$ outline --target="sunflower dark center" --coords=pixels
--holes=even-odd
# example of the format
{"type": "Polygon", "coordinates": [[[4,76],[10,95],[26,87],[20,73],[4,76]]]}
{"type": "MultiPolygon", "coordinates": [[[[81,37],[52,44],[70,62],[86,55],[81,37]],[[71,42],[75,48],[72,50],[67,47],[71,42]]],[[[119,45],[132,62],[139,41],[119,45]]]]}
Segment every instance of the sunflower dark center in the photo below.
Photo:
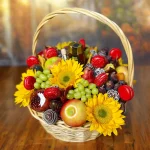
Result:
{"type": "Polygon", "coordinates": [[[66,76],[64,76],[63,79],[64,82],[68,82],[70,79],[70,77],[66,76]]]}
{"type": "Polygon", "coordinates": [[[107,116],[107,112],[103,109],[100,109],[98,112],[99,117],[104,118],[107,116]]]}

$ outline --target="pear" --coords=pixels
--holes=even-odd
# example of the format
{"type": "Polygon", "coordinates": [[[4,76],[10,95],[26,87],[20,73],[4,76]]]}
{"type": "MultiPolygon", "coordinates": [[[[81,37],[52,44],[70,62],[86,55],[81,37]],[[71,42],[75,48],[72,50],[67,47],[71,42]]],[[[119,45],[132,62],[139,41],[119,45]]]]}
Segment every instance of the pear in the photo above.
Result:
{"type": "Polygon", "coordinates": [[[117,73],[123,73],[125,77],[125,82],[128,82],[128,68],[125,66],[118,66],[116,69],[117,73]]]}

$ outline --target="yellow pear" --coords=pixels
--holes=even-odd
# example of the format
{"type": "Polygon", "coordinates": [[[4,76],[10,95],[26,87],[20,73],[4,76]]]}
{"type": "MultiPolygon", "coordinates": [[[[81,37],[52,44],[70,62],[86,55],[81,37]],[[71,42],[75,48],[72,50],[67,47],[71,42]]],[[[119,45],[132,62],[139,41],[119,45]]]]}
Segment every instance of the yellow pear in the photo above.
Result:
{"type": "Polygon", "coordinates": [[[118,66],[116,69],[117,73],[123,73],[125,77],[125,82],[128,82],[128,68],[125,66],[118,66]]]}

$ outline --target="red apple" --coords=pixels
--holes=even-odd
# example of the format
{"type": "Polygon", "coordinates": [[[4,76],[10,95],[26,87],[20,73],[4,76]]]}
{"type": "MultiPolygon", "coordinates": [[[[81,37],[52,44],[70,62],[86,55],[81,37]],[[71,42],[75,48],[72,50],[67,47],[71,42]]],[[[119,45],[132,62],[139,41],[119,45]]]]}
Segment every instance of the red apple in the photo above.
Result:
{"type": "Polygon", "coordinates": [[[82,78],[85,78],[83,79],[88,80],[89,84],[90,83],[94,82],[94,73],[92,69],[88,67],[87,66],[84,70],[84,75],[83,73],[82,78]]]}
{"type": "Polygon", "coordinates": [[[73,100],[68,100],[63,106],[60,113],[62,120],[68,125],[72,127],[78,127],[83,125],[86,121],[86,116],[87,118],[86,112],[86,108],[85,104],[81,101],[80,100],[72,99],[73,100]]]}

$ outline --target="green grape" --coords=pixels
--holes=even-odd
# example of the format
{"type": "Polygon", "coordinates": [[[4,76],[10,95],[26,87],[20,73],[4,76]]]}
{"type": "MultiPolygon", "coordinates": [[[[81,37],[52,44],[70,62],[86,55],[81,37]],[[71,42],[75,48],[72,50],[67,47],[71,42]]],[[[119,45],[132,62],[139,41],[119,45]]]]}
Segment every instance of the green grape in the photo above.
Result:
{"type": "Polygon", "coordinates": [[[89,89],[91,89],[96,88],[96,84],[92,83],[89,84],[89,89]]]}
{"type": "Polygon", "coordinates": [[[83,85],[81,83],[77,83],[77,87],[78,87],[83,85]]]}
{"type": "Polygon", "coordinates": [[[73,90],[75,91],[73,92],[79,92],[79,89],[77,88],[73,90]]]}
{"type": "Polygon", "coordinates": [[[34,88],[36,89],[40,89],[40,84],[36,82],[34,84],[34,88]]]}
{"type": "Polygon", "coordinates": [[[92,97],[91,94],[86,94],[87,99],[88,98],[91,98],[92,97]]]}
{"type": "Polygon", "coordinates": [[[69,90],[68,94],[69,93],[70,94],[74,94],[74,90],[69,90]]]}
{"type": "Polygon", "coordinates": [[[47,76],[48,78],[52,78],[54,76],[52,74],[48,74],[47,76]]]}
{"type": "Polygon", "coordinates": [[[50,70],[46,69],[42,72],[46,75],[49,75],[50,74],[50,70]]]}
{"type": "Polygon", "coordinates": [[[36,81],[38,83],[42,83],[42,80],[39,78],[37,78],[36,81]]]}
{"type": "Polygon", "coordinates": [[[46,83],[45,88],[49,88],[51,86],[47,84],[46,83]]]}
{"type": "Polygon", "coordinates": [[[82,78],[81,78],[80,83],[83,84],[83,82],[86,80],[82,78]]]}
{"type": "Polygon", "coordinates": [[[93,88],[92,91],[92,93],[93,95],[98,94],[98,89],[97,88],[93,88]]]}
{"type": "Polygon", "coordinates": [[[48,80],[44,83],[46,83],[46,85],[50,85],[50,81],[48,80]]]}
{"type": "Polygon", "coordinates": [[[43,73],[41,71],[37,71],[36,73],[36,77],[37,77],[41,76],[39,75],[43,73]]]}
{"type": "Polygon", "coordinates": [[[86,79],[83,83],[83,86],[86,87],[90,84],[89,83],[86,79]]]}
{"type": "Polygon", "coordinates": [[[67,99],[73,99],[74,97],[74,95],[72,94],[67,94],[67,99]]]}
{"type": "Polygon", "coordinates": [[[82,96],[81,99],[82,102],[86,102],[87,101],[87,97],[86,96],[82,96]]]}
{"type": "Polygon", "coordinates": [[[45,88],[46,84],[47,83],[43,82],[41,84],[41,88],[45,88]]]}
{"type": "Polygon", "coordinates": [[[80,92],[82,96],[85,96],[85,91],[82,91],[80,92]]]}
{"type": "Polygon", "coordinates": [[[85,88],[85,92],[88,94],[91,94],[91,90],[87,88],[85,88]]]}
{"type": "Polygon", "coordinates": [[[43,81],[47,81],[47,79],[48,79],[46,75],[42,74],[40,74],[39,78],[43,81]]]}
{"type": "Polygon", "coordinates": [[[81,97],[81,96],[80,92],[76,92],[75,94],[74,92],[74,98],[76,99],[80,99],[81,97]]]}
{"type": "Polygon", "coordinates": [[[78,86],[78,90],[80,91],[84,91],[84,86],[81,84],[82,85],[78,86]]]}

